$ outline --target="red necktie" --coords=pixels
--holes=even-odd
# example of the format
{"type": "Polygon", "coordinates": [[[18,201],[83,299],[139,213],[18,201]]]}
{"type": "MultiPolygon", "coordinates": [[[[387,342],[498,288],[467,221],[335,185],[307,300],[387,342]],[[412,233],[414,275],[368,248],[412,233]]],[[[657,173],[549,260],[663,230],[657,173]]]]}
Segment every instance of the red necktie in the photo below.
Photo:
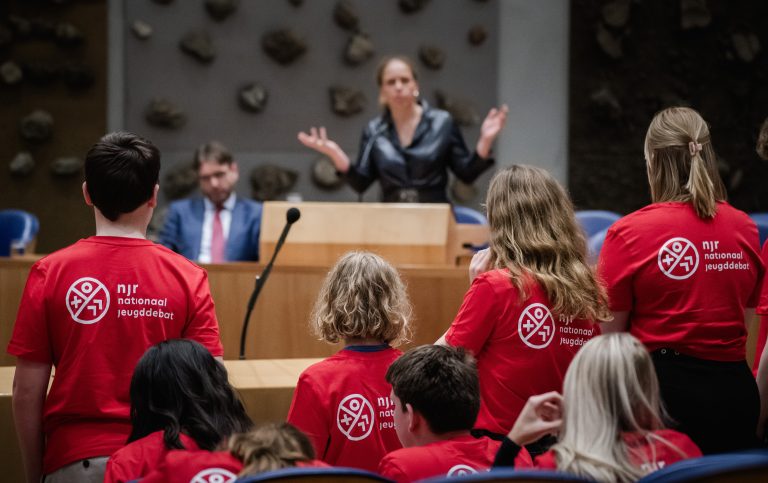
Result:
{"type": "Polygon", "coordinates": [[[211,244],[211,263],[220,263],[224,262],[225,245],[226,241],[224,236],[224,232],[220,214],[223,209],[217,207],[214,215],[211,244]]]}

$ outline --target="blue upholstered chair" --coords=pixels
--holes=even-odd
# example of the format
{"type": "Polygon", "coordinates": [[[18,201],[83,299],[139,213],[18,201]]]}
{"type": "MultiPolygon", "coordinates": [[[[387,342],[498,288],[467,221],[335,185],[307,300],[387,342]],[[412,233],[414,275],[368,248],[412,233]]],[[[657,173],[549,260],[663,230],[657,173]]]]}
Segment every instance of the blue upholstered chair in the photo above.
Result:
{"type": "Polygon", "coordinates": [[[457,223],[464,224],[474,224],[487,225],[488,223],[487,219],[481,212],[465,206],[454,205],[453,208],[454,215],[457,223]]]}
{"type": "Polygon", "coordinates": [[[583,210],[581,211],[576,211],[575,214],[577,220],[585,231],[587,238],[603,230],[608,228],[615,222],[621,218],[620,214],[614,212],[602,210],[583,210]]]}
{"type": "Polygon", "coordinates": [[[638,483],[681,483],[685,482],[732,483],[768,482],[768,450],[755,450],[744,452],[712,455],[681,461],[659,470],[640,479],[638,483]]]}
{"type": "Polygon", "coordinates": [[[768,213],[750,213],[749,215],[756,224],[759,232],[761,248],[765,242],[768,237],[768,213]]]}
{"type": "Polygon", "coordinates": [[[12,249],[22,251],[35,239],[39,229],[39,222],[36,216],[23,210],[8,209],[6,210],[0,210],[0,256],[9,256],[12,249]]]}
{"type": "Polygon", "coordinates": [[[587,241],[588,255],[587,253],[588,262],[591,264],[596,264],[598,261],[601,249],[605,240],[607,234],[608,228],[606,228],[589,237],[587,241]]]}
{"type": "Polygon", "coordinates": [[[589,480],[565,473],[545,470],[516,470],[512,468],[495,468],[490,471],[455,477],[447,477],[433,478],[425,481],[432,483],[455,483],[468,482],[501,483],[507,482],[522,483],[566,482],[582,483],[593,482],[589,480]]]}
{"type": "Polygon", "coordinates": [[[266,472],[255,475],[238,478],[235,483],[249,483],[278,481],[284,483],[331,483],[335,482],[350,483],[365,483],[378,482],[391,483],[391,481],[381,476],[374,473],[358,469],[333,467],[294,467],[279,470],[266,472]]]}

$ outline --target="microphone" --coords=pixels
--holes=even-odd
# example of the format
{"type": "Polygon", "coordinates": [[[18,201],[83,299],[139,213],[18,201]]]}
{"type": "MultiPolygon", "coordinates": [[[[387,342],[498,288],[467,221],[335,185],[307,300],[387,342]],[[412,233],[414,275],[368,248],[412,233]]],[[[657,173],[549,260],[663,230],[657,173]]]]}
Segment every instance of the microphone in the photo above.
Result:
{"type": "Polygon", "coordinates": [[[284,243],[292,224],[299,220],[301,214],[299,209],[292,207],[286,211],[286,224],[276,244],[275,249],[269,262],[260,276],[257,276],[254,289],[249,299],[241,333],[239,356],[240,361],[245,359],[245,341],[250,318],[257,299],[271,271],[277,255],[284,243]]]}

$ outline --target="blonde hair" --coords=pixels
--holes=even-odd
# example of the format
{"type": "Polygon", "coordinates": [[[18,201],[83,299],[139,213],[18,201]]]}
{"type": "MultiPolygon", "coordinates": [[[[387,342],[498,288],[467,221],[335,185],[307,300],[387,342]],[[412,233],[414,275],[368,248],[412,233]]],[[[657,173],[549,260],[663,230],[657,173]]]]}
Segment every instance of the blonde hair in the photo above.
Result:
{"type": "Polygon", "coordinates": [[[514,165],[498,172],[491,181],[486,201],[486,205],[491,234],[490,245],[492,262],[495,267],[508,269],[513,283],[520,293],[521,300],[527,297],[527,287],[529,277],[533,277],[544,289],[557,314],[596,321],[606,321],[611,319],[605,291],[586,261],[586,242],[585,237],[575,218],[573,206],[564,189],[544,170],[530,166],[514,165]]]}
{"type": "Polygon", "coordinates": [[[323,340],[333,343],[348,339],[363,338],[375,339],[388,343],[397,344],[407,341],[412,311],[406,288],[397,271],[381,257],[372,253],[354,251],[343,256],[330,271],[325,280],[316,301],[311,319],[312,330],[323,340]]]}
{"type": "Polygon", "coordinates": [[[307,436],[290,423],[268,423],[260,426],[246,433],[236,434],[231,437],[228,444],[228,448],[231,454],[243,463],[243,468],[238,476],[243,476],[295,466],[297,462],[308,461],[315,459],[314,449],[307,436]]]}
{"type": "Polygon", "coordinates": [[[650,355],[641,343],[629,333],[612,333],[593,338],[580,349],[567,370],[564,382],[564,406],[563,423],[558,442],[553,448],[559,470],[599,481],[633,482],[656,466],[654,461],[649,461],[645,452],[634,449],[625,443],[622,436],[624,432],[638,432],[649,441],[659,441],[686,456],[680,449],[652,431],[664,428],[664,413],[660,400],[658,380],[650,355]],[[643,465],[632,464],[633,454],[643,465]]]}
{"type": "Polygon", "coordinates": [[[717,169],[717,158],[711,142],[709,127],[698,112],[690,108],[682,107],[673,107],[662,110],[654,116],[646,133],[644,152],[647,164],[649,182],[653,202],[679,201],[690,202],[700,218],[714,218],[717,209],[716,202],[726,200],[725,189],[717,169]]]}

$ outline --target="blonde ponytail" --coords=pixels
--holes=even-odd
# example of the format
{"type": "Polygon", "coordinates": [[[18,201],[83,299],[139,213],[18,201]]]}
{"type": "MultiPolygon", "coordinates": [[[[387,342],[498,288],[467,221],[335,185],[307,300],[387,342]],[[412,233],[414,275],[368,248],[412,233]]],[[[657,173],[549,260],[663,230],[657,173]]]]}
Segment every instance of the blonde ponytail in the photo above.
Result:
{"type": "Polygon", "coordinates": [[[661,111],[654,116],[647,131],[644,150],[647,163],[649,180],[653,202],[666,202],[673,201],[690,202],[699,217],[709,220],[716,215],[717,203],[726,199],[725,189],[717,169],[717,157],[712,145],[708,126],[699,113],[692,109],[683,107],[673,107],[661,111]]]}
{"type": "Polygon", "coordinates": [[[714,184],[710,178],[699,151],[692,156],[689,178],[685,186],[691,196],[691,201],[696,212],[700,218],[706,218],[710,219],[714,217],[716,213],[716,201],[715,188],[714,184]]]}

